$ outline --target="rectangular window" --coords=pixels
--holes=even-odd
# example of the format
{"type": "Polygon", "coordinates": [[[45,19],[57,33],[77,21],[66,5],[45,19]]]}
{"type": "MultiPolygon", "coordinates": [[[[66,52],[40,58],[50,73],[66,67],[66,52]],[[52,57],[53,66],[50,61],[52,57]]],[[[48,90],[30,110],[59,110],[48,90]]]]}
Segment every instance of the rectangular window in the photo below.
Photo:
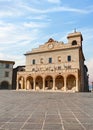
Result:
{"type": "Polygon", "coordinates": [[[5,77],[9,77],[9,72],[5,72],[5,77]]]}
{"type": "Polygon", "coordinates": [[[49,63],[52,63],[52,58],[49,58],[49,63]]]}
{"type": "Polygon", "coordinates": [[[32,62],[32,64],[35,64],[35,59],[33,59],[32,62]]]}
{"type": "Polygon", "coordinates": [[[68,56],[67,59],[68,62],[72,61],[71,60],[71,56],[68,56]]]}
{"type": "Polygon", "coordinates": [[[9,64],[7,64],[6,63],[5,68],[9,68],[9,64]]]}

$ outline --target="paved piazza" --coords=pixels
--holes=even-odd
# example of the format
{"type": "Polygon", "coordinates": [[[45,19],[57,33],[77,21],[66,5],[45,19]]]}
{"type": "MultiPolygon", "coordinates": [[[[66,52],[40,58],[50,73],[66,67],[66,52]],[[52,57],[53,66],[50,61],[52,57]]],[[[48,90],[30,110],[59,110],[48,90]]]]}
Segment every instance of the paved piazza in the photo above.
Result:
{"type": "Polygon", "coordinates": [[[8,91],[4,90],[6,91],[0,91],[0,130],[93,130],[93,93],[74,93],[50,92],[41,92],[21,91],[8,91]]]}

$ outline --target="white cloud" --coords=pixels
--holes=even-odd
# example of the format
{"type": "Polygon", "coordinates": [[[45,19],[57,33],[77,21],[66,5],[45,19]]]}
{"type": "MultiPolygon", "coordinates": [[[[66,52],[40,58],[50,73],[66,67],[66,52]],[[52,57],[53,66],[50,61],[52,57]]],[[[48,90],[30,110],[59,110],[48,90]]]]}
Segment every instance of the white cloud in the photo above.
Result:
{"type": "Polygon", "coordinates": [[[25,8],[23,9],[31,12],[31,13],[42,14],[48,13],[59,12],[73,12],[82,14],[86,14],[90,11],[88,10],[89,11],[82,9],[74,8],[65,6],[61,6],[53,7],[45,9],[40,9],[31,7],[27,5],[21,4],[23,5],[20,5],[21,8],[25,8]]]}
{"type": "Polygon", "coordinates": [[[59,0],[48,0],[48,2],[56,4],[57,3],[58,4],[62,2],[59,0]]]}
{"type": "Polygon", "coordinates": [[[21,65],[25,65],[25,56],[21,55],[12,55],[6,54],[8,55],[1,53],[0,54],[0,60],[4,60],[15,61],[15,63],[14,67],[21,65]]]}
{"type": "Polygon", "coordinates": [[[6,44],[4,45],[8,44],[19,43],[21,41],[33,41],[38,34],[38,30],[33,28],[32,30],[28,31],[26,27],[22,25],[17,25],[9,23],[6,23],[1,21],[0,24],[0,44],[6,44]]]}
{"type": "Polygon", "coordinates": [[[28,22],[30,23],[26,22],[23,24],[23,25],[28,28],[41,28],[49,26],[48,25],[48,23],[35,22],[28,22]]]}
{"type": "Polygon", "coordinates": [[[9,11],[0,11],[0,17],[13,16],[13,12],[9,11]]]}
{"type": "Polygon", "coordinates": [[[73,25],[77,23],[76,21],[69,21],[71,20],[64,22],[64,25],[71,26],[69,25],[73,25]]]}
{"type": "Polygon", "coordinates": [[[47,20],[48,21],[49,20],[47,16],[45,15],[39,15],[35,16],[32,17],[32,16],[27,17],[27,19],[34,20],[47,20]]]}
{"type": "MultiPolygon", "coordinates": [[[[15,0],[14,4],[12,1],[11,4],[4,7],[4,10],[2,7],[0,11],[0,15],[1,19],[3,16],[3,18],[10,17],[14,18],[16,17],[27,16],[25,17],[33,16],[30,14],[39,14],[39,15],[42,14],[42,15],[45,14],[49,13],[62,12],[70,12],[82,14],[87,14],[93,12],[92,8],[84,9],[75,8],[71,7],[63,6],[58,5],[60,6],[54,6],[42,8],[43,6],[42,4],[42,6],[40,9],[39,6],[33,6],[33,4],[28,4],[23,1],[20,1],[16,0],[18,1],[15,0]]],[[[60,3],[60,0],[48,0],[48,2],[55,3],[60,3]]],[[[38,16],[37,18],[38,19],[42,19],[38,16]]],[[[39,4],[41,3],[39,2],[38,2],[39,4]]],[[[45,3],[43,2],[44,5],[45,3]]]]}
{"type": "Polygon", "coordinates": [[[13,1],[11,0],[0,0],[0,2],[4,2],[7,1],[5,2],[13,1]]]}
{"type": "Polygon", "coordinates": [[[27,50],[28,49],[30,48],[31,51],[31,48],[33,41],[39,38],[40,32],[38,29],[30,29],[26,27],[23,26],[23,24],[16,25],[12,23],[8,23],[1,21],[0,22],[0,59],[5,60],[11,60],[16,61],[16,65],[14,66],[21,65],[24,63],[24,59],[22,58],[26,58],[23,55],[27,50]]]}
{"type": "MultiPolygon", "coordinates": [[[[78,9],[80,8],[75,8],[67,6],[53,6],[42,8],[44,7],[43,5],[48,4],[44,1],[40,1],[42,2],[42,4],[41,8],[38,8],[40,7],[36,5],[40,5],[40,2],[36,1],[38,2],[35,2],[31,1],[29,5],[28,3],[30,2],[26,2],[21,0],[20,1],[16,0],[12,2],[11,0],[7,1],[9,0],[6,0],[8,4],[9,1],[11,1],[9,5],[5,4],[6,5],[5,7],[0,9],[0,17],[14,17],[12,18],[17,17],[24,16],[28,17],[32,15],[30,14],[40,14],[38,15],[42,14],[52,13],[59,12],[71,12],[75,13],[84,14],[92,13],[93,11],[93,10],[92,6],[90,6],[84,9],[85,8],[78,9]],[[35,5],[32,4],[35,3],[39,3],[35,5]]],[[[48,1],[50,3],[61,3],[61,0],[45,0],[48,1]]],[[[43,18],[38,16],[37,19],[40,19],[43,18]]],[[[1,0],[1,4],[2,2],[4,0],[1,0]]],[[[2,8],[2,3],[1,6],[2,8]]]]}
{"type": "Polygon", "coordinates": [[[19,10],[17,7],[12,8],[14,7],[9,7],[4,10],[0,10],[0,18],[4,18],[5,16],[5,18],[10,17],[15,18],[16,17],[23,16],[25,14],[24,11],[23,12],[20,8],[19,10]]]}

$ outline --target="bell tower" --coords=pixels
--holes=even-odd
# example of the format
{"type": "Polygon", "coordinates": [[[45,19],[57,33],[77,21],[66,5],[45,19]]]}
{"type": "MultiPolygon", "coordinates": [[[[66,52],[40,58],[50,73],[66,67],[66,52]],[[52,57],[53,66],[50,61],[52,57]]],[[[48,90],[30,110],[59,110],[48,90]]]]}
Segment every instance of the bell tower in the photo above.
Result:
{"type": "Polygon", "coordinates": [[[76,28],[74,31],[74,33],[72,33],[68,34],[67,39],[68,39],[68,43],[73,46],[76,45],[81,46],[82,48],[82,44],[83,38],[81,32],[76,32],[76,28]]]}

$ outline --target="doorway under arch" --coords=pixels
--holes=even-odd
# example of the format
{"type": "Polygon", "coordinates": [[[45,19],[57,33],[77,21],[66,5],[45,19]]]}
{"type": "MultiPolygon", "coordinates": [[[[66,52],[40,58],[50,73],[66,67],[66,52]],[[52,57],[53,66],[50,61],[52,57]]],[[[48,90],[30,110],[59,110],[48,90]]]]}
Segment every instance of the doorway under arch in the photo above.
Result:
{"type": "Polygon", "coordinates": [[[41,76],[37,76],[36,79],[36,90],[42,89],[43,87],[43,78],[41,76]]]}
{"type": "Polygon", "coordinates": [[[49,90],[53,88],[53,80],[52,76],[47,76],[45,79],[45,89],[49,90]]]}
{"type": "Polygon", "coordinates": [[[68,75],[67,80],[67,89],[70,90],[72,90],[75,86],[76,88],[76,77],[73,75],[68,75]]]}
{"type": "Polygon", "coordinates": [[[9,85],[8,81],[2,81],[0,87],[0,89],[9,89],[9,85]]]}
{"type": "Polygon", "coordinates": [[[55,80],[55,83],[56,89],[61,90],[64,86],[64,80],[63,76],[59,75],[58,75],[55,80]]]}
{"type": "Polygon", "coordinates": [[[28,78],[27,76],[26,83],[26,89],[31,90],[29,89],[33,89],[33,79],[30,75],[28,78]]]}

